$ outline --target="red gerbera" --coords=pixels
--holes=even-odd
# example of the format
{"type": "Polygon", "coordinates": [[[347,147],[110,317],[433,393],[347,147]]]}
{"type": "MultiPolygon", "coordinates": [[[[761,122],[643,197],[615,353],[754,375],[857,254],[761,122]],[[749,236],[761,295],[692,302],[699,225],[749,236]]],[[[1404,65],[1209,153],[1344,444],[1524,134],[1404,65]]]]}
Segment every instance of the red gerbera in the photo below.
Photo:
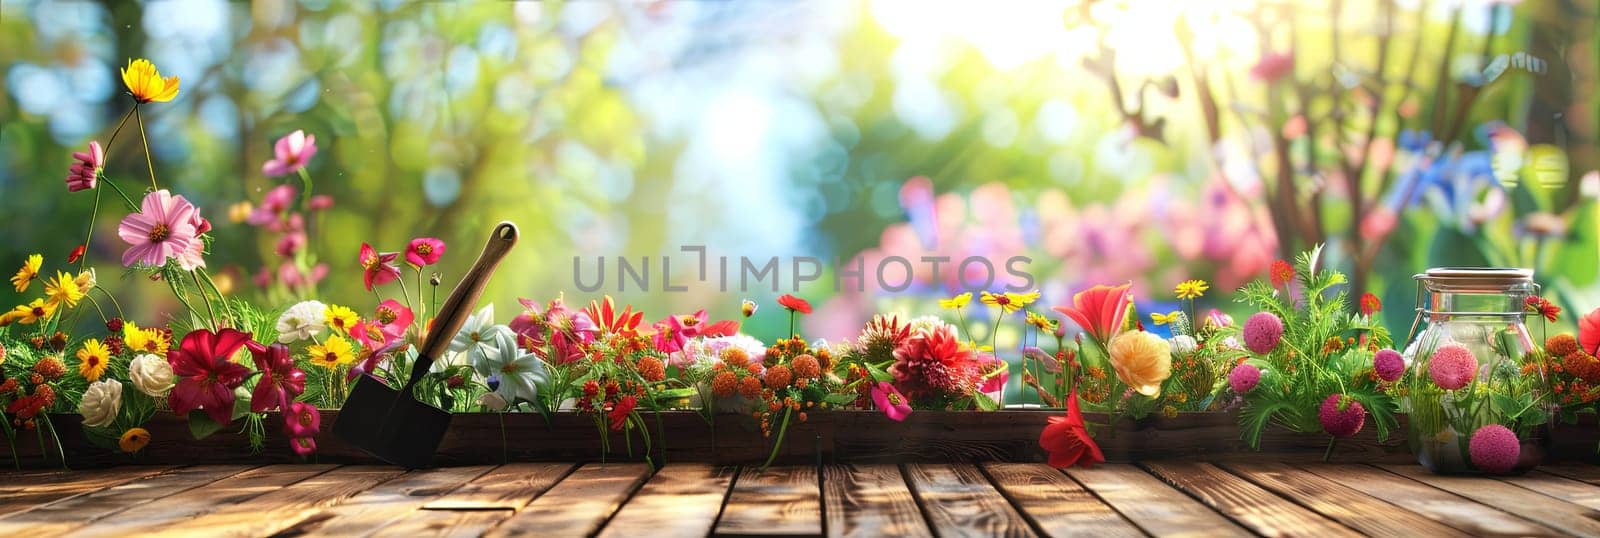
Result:
{"type": "Polygon", "coordinates": [[[1079,406],[1075,388],[1067,396],[1067,407],[1065,416],[1051,417],[1040,436],[1040,447],[1048,452],[1048,464],[1053,467],[1064,468],[1075,466],[1090,467],[1094,464],[1105,461],[1102,451],[1088,434],[1079,406]]]}
{"type": "Polygon", "coordinates": [[[1562,308],[1542,297],[1536,296],[1531,296],[1525,299],[1525,309],[1527,312],[1534,313],[1543,317],[1549,322],[1553,323],[1557,321],[1562,308]]]}
{"type": "Polygon", "coordinates": [[[812,314],[812,308],[809,302],[803,299],[797,297],[791,294],[784,294],[777,299],[778,304],[791,311],[798,312],[802,314],[812,314]]]}
{"type": "Polygon", "coordinates": [[[1359,302],[1361,312],[1365,315],[1370,316],[1382,310],[1382,304],[1378,297],[1370,292],[1363,294],[1360,298],[1359,302]]]}
{"type": "Polygon", "coordinates": [[[1271,265],[1270,274],[1271,282],[1276,286],[1283,286],[1290,282],[1295,276],[1295,269],[1291,264],[1283,260],[1277,260],[1271,265]]]}
{"type": "Polygon", "coordinates": [[[203,328],[186,334],[169,358],[177,381],[168,401],[174,412],[186,416],[191,410],[202,409],[214,421],[224,426],[231,422],[235,398],[234,391],[252,371],[247,368],[231,361],[230,357],[250,340],[250,334],[231,329],[223,329],[215,334],[203,328]]]}
{"type": "Polygon", "coordinates": [[[627,395],[618,400],[607,414],[609,425],[613,431],[621,431],[625,425],[626,419],[636,406],[637,402],[637,398],[632,395],[627,395]]]}

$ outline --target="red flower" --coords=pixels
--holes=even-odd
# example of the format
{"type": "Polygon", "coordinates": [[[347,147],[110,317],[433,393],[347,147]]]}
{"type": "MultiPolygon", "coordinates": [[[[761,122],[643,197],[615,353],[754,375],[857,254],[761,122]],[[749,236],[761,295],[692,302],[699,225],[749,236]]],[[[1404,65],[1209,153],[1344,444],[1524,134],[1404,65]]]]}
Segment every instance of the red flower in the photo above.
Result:
{"type": "Polygon", "coordinates": [[[1579,318],[1579,340],[1582,350],[1591,355],[1596,355],[1600,350],[1600,307],[1579,318]]]}
{"type": "Polygon", "coordinates": [[[269,411],[289,404],[305,390],[305,373],[297,368],[286,345],[279,343],[266,346],[250,340],[246,345],[252,355],[256,367],[262,375],[254,390],[250,410],[257,413],[269,411]]]}
{"type": "Polygon", "coordinates": [[[76,263],[86,253],[86,245],[82,244],[79,244],[71,251],[67,259],[67,263],[76,263]]]}
{"type": "Polygon", "coordinates": [[[634,409],[637,403],[637,398],[632,395],[627,395],[618,400],[607,414],[610,429],[614,431],[621,431],[625,425],[626,418],[634,409]]]}
{"type": "Polygon", "coordinates": [[[1077,324],[1093,338],[1104,344],[1122,328],[1130,300],[1131,283],[1113,287],[1099,285],[1074,295],[1072,307],[1058,306],[1053,309],[1065,315],[1077,324]]]}
{"type": "Polygon", "coordinates": [[[1053,467],[1064,468],[1075,466],[1090,467],[1094,464],[1106,461],[1102,451],[1089,435],[1080,411],[1076,389],[1067,395],[1067,408],[1065,417],[1051,417],[1041,434],[1039,445],[1048,452],[1048,464],[1053,467]]]}
{"type": "Polygon", "coordinates": [[[1382,310],[1382,304],[1378,297],[1370,292],[1363,294],[1360,298],[1359,302],[1361,311],[1365,316],[1370,316],[1382,310]]]}
{"type": "Polygon", "coordinates": [[[584,311],[593,322],[597,324],[600,330],[605,333],[629,336],[634,334],[643,317],[643,311],[635,312],[630,304],[619,312],[615,307],[614,300],[607,294],[603,303],[592,300],[590,304],[584,311]]]}
{"type": "Polygon", "coordinates": [[[320,432],[320,414],[315,406],[304,402],[293,402],[288,407],[283,415],[285,422],[285,434],[292,438],[312,438],[320,432]]]}
{"type": "Polygon", "coordinates": [[[875,382],[870,389],[870,395],[874,405],[890,419],[899,422],[903,421],[913,410],[906,397],[901,394],[892,384],[885,382],[875,382]]]}
{"type": "Polygon", "coordinates": [[[205,328],[185,334],[177,350],[173,351],[169,359],[178,380],[171,394],[169,403],[176,414],[185,415],[196,409],[202,409],[214,421],[224,426],[231,422],[235,398],[234,391],[251,372],[245,367],[228,359],[250,340],[250,334],[231,329],[223,329],[215,334],[205,328]]]}
{"type": "Polygon", "coordinates": [[[1270,273],[1270,279],[1274,286],[1284,286],[1290,282],[1295,276],[1295,269],[1291,264],[1283,260],[1275,260],[1271,266],[1270,273]]]}
{"type": "Polygon", "coordinates": [[[960,398],[977,391],[981,382],[982,370],[971,349],[964,345],[952,326],[944,326],[939,328],[916,332],[892,353],[896,361],[890,366],[889,372],[895,376],[896,387],[915,400],[943,396],[960,398]]]}
{"type": "Polygon", "coordinates": [[[411,240],[406,249],[405,256],[408,263],[418,267],[429,266],[438,262],[444,253],[446,246],[444,242],[436,238],[429,238],[425,237],[411,240]]]}
{"type": "Polygon", "coordinates": [[[1525,311],[1539,315],[1546,319],[1549,322],[1553,323],[1557,321],[1562,308],[1542,297],[1536,296],[1531,296],[1525,299],[1525,311]]]}
{"type": "Polygon", "coordinates": [[[812,308],[810,303],[791,294],[784,294],[777,299],[778,304],[791,311],[798,312],[802,314],[812,314],[812,308]]]}
{"type": "Polygon", "coordinates": [[[363,243],[360,250],[360,262],[364,270],[364,282],[367,290],[371,291],[375,285],[381,285],[398,279],[401,274],[399,269],[395,264],[395,260],[399,257],[398,253],[378,253],[368,243],[363,243]]]}
{"type": "Polygon", "coordinates": [[[740,322],[732,320],[725,320],[705,325],[700,333],[702,336],[710,338],[716,337],[731,336],[737,334],[741,326],[740,322]]]}

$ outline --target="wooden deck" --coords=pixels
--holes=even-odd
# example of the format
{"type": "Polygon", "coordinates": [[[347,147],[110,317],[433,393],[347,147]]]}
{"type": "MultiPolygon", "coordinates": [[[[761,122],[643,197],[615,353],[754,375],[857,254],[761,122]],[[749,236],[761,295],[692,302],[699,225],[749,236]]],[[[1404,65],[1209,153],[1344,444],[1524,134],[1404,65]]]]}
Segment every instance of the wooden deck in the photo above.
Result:
{"type": "Polygon", "coordinates": [[[1160,462],[1059,471],[1037,463],[780,466],[768,470],[673,463],[652,474],[644,464],[519,463],[496,466],[453,467],[410,472],[388,467],[320,465],[125,467],[87,471],[0,472],[0,535],[30,537],[159,535],[166,536],[668,536],[730,535],[927,536],[1243,536],[1247,535],[1386,536],[1600,536],[1600,465],[1549,466],[1524,476],[1499,479],[1431,476],[1415,465],[1160,462]]]}

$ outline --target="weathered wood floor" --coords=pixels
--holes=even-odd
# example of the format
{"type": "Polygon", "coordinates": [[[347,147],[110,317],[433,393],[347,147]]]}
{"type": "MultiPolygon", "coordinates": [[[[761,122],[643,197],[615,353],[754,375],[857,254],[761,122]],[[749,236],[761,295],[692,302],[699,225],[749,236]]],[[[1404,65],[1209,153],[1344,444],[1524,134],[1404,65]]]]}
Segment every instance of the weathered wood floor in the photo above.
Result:
{"type": "Polygon", "coordinates": [[[0,536],[290,536],[307,535],[478,536],[697,536],[708,535],[951,536],[1083,535],[1088,536],[1377,535],[1381,536],[1600,535],[1600,466],[1551,466],[1523,476],[1499,479],[1432,476],[1415,466],[1154,462],[1138,465],[1110,464],[1061,472],[1040,464],[919,464],[772,468],[768,471],[674,463],[653,474],[642,464],[523,463],[407,472],[396,468],[322,465],[127,467],[87,471],[0,472],[0,536]]]}

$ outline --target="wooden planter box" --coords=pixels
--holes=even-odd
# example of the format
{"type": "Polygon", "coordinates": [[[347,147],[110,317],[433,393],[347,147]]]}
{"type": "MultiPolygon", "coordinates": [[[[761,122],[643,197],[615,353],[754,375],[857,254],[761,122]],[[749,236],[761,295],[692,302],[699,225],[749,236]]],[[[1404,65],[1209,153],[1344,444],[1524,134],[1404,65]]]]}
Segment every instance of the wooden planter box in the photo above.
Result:
{"type": "MultiPolygon", "coordinates": [[[[1044,425],[1060,411],[1009,410],[994,412],[914,412],[903,422],[892,422],[876,411],[827,411],[810,413],[808,422],[792,424],[778,458],[783,463],[1041,461],[1046,457],[1036,442],[1044,425]]],[[[1120,421],[1113,432],[1101,427],[1093,432],[1108,461],[1171,459],[1219,461],[1320,461],[1327,446],[1328,436],[1296,433],[1272,426],[1262,436],[1260,451],[1250,449],[1241,438],[1236,413],[1187,413],[1171,419],[1160,417],[1120,421]]],[[[481,464],[508,461],[553,461],[640,460],[645,452],[636,434],[630,456],[621,433],[610,432],[610,453],[602,454],[600,435],[590,414],[556,413],[548,424],[540,414],[456,414],[434,462],[439,465],[481,464]]],[[[96,467],[126,464],[281,463],[297,461],[281,431],[281,417],[269,416],[263,452],[251,455],[247,437],[234,426],[201,440],[192,439],[187,423],[176,415],[162,412],[145,425],[153,440],[137,457],[92,445],[82,433],[79,414],[56,414],[51,417],[72,467],[96,467]]],[[[714,427],[696,413],[674,411],[660,414],[661,435],[655,433],[656,417],[643,415],[652,428],[654,454],[666,461],[747,464],[764,462],[774,439],[763,438],[749,416],[719,414],[714,427]]],[[[1416,461],[1405,445],[1403,428],[1382,442],[1372,427],[1336,444],[1331,461],[1356,463],[1408,463],[1416,461]]],[[[1546,461],[1569,460],[1595,461],[1600,432],[1593,415],[1585,415],[1579,424],[1558,426],[1552,433],[1546,461]]],[[[339,411],[324,410],[315,461],[334,463],[378,463],[374,459],[328,432],[339,411]]],[[[24,466],[60,466],[52,441],[44,454],[31,432],[18,438],[17,452],[24,466]]],[[[1085,419],[1104,425],[1108,417],[1090,412],[1085,419]]],[[[0,465],[9,465],[10,454],[5,454],[0,465]]]]}

